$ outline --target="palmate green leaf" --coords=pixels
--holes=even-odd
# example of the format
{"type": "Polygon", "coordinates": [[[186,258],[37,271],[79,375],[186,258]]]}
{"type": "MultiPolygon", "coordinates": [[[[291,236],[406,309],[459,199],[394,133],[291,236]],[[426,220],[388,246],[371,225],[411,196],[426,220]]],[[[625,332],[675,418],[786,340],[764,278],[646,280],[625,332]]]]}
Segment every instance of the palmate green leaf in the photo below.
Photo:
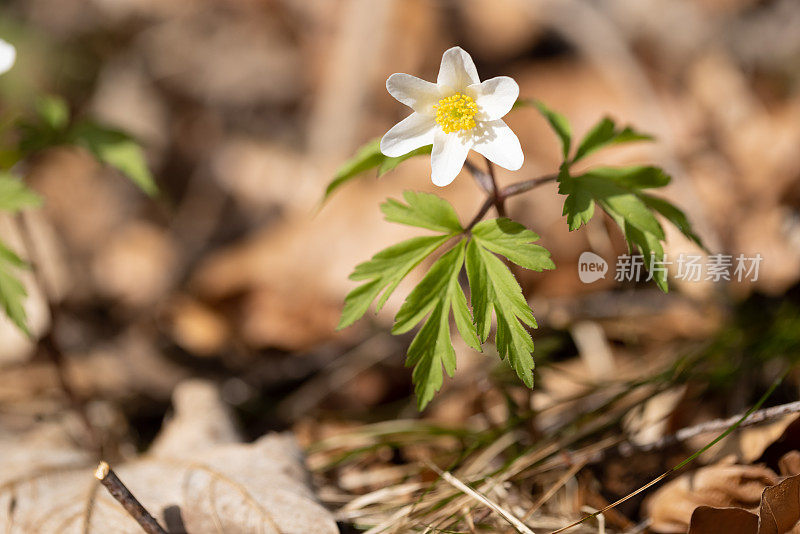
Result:
{"type": "MultiPolygon", "coordinates": [[[[643,193],[642,189],[665,186],[669,181],[669,176],[656,167],[604,168],[600,167],[575,178],[564,172],[559,178],[559,192],[567,195],[563,209],[571,230],[575,230],[591,218],[596,203],[613,218],[623,233],[630,249],[640,251],[649,271],[650,261],[659,262],[663,260],[663,247],[661,243],[665,238],[663,229],[654,214],[654,210],[662,214],[688,236],[695,236],[685,215],[666,201],[643,193]]],[[[657,270],[651,274],[658,287],[666,292],[668,288],[666,273],[657,270]]]]}
{"type": "Polygon", "coordinates": [[[464,231],[451,204],[435,195],[426,193],[407,191],[403,194],[407,204],[391,199],[381,205],[386,220],[436,231],[443,235],[413,238],[390,247],[378,253],[370,260],[358,265],[349,278],[353,280],[366,282],[349,293],[346,298],[338,329],[347,327],[363,316],[373,301],[381,295],[376,306],[378,312],[405,276],[422,261],[450,239],[464,231]]]}
{"type": "Polygon", "coordinates": [[[328,184],[323,198],[323,202],[329,198],[339,188],[368,170],[377,169],[377,176],[380,177],[397,167],[403,161],[419,155],[429,155],[432,149],[432,145],[423,146],[404,155],[396,157],[385,156],[380,150],[380,138],[376,138],[362,146],[353,157],[344,163],[337,171],[332,181],[328,184]]]}
{"type": "Polygon", "coordinates": [[[497,330],[495,336],[495,343],[500,357],[506,360],[525,384],[529,387],[533,387],[533,373],[534,363],[532,355],[534,348],[533,340],[525,327],[537,328],[534,316],[523,295],[520,287],[513,275],[505,264],[489,250],[480,244],[478,240],[472,239],[467,246],[466,257],[466,267],[472,298],[473,314],[480,341],[485,341],[488,337],[491,326],[491,315],[493,310],[497,320],[497,330]]]}
{"type": "MultiPolygon", "coordinates": [[[[629,224],[626,220],[615,213],[609,213],[623,232],[627,244],[630,252],[638,251],[642,256],[645,268],[649,271],[651,262],[657,263],[664,261],[664,251],[659,238],[652,234],[641,230],[629,224]]],[[[656,269],[651,272],[652,279],[663,292],[668,293],[668,283],[666,272],[660,269],[656,269]]]]}
{"type": "Polygon", "coordinates": [[[26,268],[27,264],[16,254],[0,242],[0,305],[7,316],[26,335],[31,336],[27,324],[27,316],[24,306],[27,293],[23,284],[15,274],[13,270],[26,268]]]}
{"type": "Polygon", "coordinates": [[[140,146],[128,134],[88,121],[77,124],[70,132],[69,139],[71,143],[84,147],[90,152],[101,162],[118,170],[148,195],[153,196],[158,193],[158,189],[148,167],[144,153],[140,146]]]}
{"type": "Polygon", "coordinates": [[[504,256],[513,263],[531,270],[538,271],[555,268],[548,250],[541,246],[532,243],[540,239],[537,234],[518,223],[507,218],[499,218],[483,221],[475,225],[471,231],[473,238],[483,247],[497,254],[504,256]]]}
{"type": "Polygon", "coordinates": [[[681,233],[700,247],[705,250],[707,250],[699,236],[694,232],[690,222],[684,212],[663,198],[657,197],[643,193],[639,193],[639,196],[648,207],[657,211],[679,229],[681,233]]]}
{"type": "Polygon", "coordinates": [[[423,409],[441,387],[443,382],[442,367],[452,377],[456,367],[456,358],[450,335],[450,315],[451,309],[458,329],[465,342],[476,350],[480,350],[480,344],[473,327],[465,295],[457,279],[464,263],[466,239],[462,238],[454,247],[437,260],[420,283],[408,296],[398,312],[392,332],[396,334],[407,332],[428,316],[409,347],[405,366],[415,366],[412,374],[419,410],[423,409]]]}
{"type": "Polygon", "coordinates": [[[592,171],[576,177],[566,176],[560,177],[559,192],[567,195],[564,206],[563,214],[567,216],[571,231],[588,222],[593,212],[593,203],[598,202],[607,212],[621,216],[623,220],[645,232],[652,233],[660,239],[664,238],[663,230],[649,208],[639,197],[635,189],[623,186],[625,176],[628,176],[628,169],[616,169],[622,178],[618,180],[609,175],[615,170],[609,168],[600,173],[592,171]]]}
{"type": "Polygon", "coordinates": [[[641,133],[634,130],[629,126],[622,129],[617,129],[613,120],[607,117],[597,123],[584,137],[579,145],[575,155],[572,161],[573,163],[601,148],[615,144],[638,141],[652,141],[653,137],[647,134],[641,133]]]}
{"type": "Polygon", "coordinates": [[[449,239],[449,235],[435,236],[416,237],[392,246],[374,255],[371,260],[358,265],[349,278],[357,281],[368,280],[368,282],[356,288],[347,295],[341,317],[337,329],[342,329],[352,324],[363,316],[368,310],[370,305],[379,295],[383,291],[376,307],[379,311],[404,277],[423,260],[449,239]]]}
{"type": "Polygon", "coordinates": [[[21,180],[6,172],[0,172],[0,210],[15,213],[26,208],[40,206],[42,202],[41,197],[25,185],[21,180]]]}
{"type": "Polygon", "coordinates": [[[450,203],[436,195],[422,192],[405,191],[403,195],[407,205],[394,199],[389,199],[381,205],[381,210],[384,214],[387,221],[424,228],[453,235],[463,232],[458,216],[450,203]]]}

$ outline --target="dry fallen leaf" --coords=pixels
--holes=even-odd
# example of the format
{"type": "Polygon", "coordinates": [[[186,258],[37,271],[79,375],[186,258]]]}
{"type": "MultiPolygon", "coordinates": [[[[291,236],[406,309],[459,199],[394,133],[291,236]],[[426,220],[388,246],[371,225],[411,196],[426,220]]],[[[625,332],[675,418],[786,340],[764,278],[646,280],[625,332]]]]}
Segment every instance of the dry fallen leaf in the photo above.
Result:
{"type": "Polygon", "coordinates": [[[701,506],[721,507],[734,507],[754,510],[758,505],[763,489],[778,483],[778,476],[771,470],[766,467],[725,463],[718,463],[681,476],[665,485],[650,498],[646,504],[646,509],[652,523],[651,528],[657,532],[685,532],[695,509],[701,506]]]}
{"type": "MultiPolygon", "coordinates": [[[[316,502],[307,482],[301,455],[294,438],[287,434],[269,434],[250,444],[232,443],[237,437],[215,387],[205,382],[189,381],[177,386],[175,394],[175,417],[166,424],[150,453],[139,459],[116,466],[115,471],[138,499],[171,532],[194,532],[337,533],[338,529],[330,514],[316,502]]],[[[140,534],[140,527],[99,484],[92,475],[94,461],[87,453],[77,450],[57,430],[43,436],[40,428],[37,441],[0,437],[0,523],[8,533],[28,533],[110,532],[140,534]]]]}
{"type": "Polygon", "coordinates": [[[706,506],[702,506],[695,509],[692,515],[688,534],[711,534],[715,533],[734,534],[751,534],[756,532],[758,528],[758,516],[741,508],[714,508],[706,506]]]}
{"type": "Polygon", "coordinates": [[[784,534],[788,533],[797,534],[800,530],[800,475],[789,477],[776,485],[768,487],[762,493],[758,515],[739,508],[714,508],[702,506],[693,511],[689,528],[689,534],[784,534]]]}

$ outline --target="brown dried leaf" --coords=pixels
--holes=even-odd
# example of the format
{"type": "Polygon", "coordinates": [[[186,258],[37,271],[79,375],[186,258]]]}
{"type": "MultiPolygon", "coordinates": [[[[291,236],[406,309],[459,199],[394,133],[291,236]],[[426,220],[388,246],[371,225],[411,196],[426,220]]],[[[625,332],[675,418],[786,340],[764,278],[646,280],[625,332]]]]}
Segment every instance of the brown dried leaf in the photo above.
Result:
{"type": "Polygon", "coordinates": [[[762,495],[759,515],[760,519],[759,523],[758,534],[782,534],[790,532],[795,533],[800,532],[800,529],[797,524],[800,519],[800,474],[783,480],[780,484],[766,488],[762,495]]]}
{"type": "Polygon", "coordinates": [[[755,534],[758,529],[758,516],[741,508],[714,508],[706,506],[702,506],[695,509],[691,517],[688,534],[755,534]]]}
{"type": "MultiPolygon", "coordinates": [[[[172,531],[205,532],[334,533],[338,530],[330,514],[316,502],[308,486],[300,452],[292,436],[287,434],[269,434],[250,444],[233,443],[237,438],[215,386],[198,381],[180,384],[175,395],[176,416],[165,427],[149,455],[115,468],[121,479],[152,514],[172,531]]],[[[0,441],[0,523],[9,534],[31,532],[53,533],[89,532],[140,533],[140,527],[93,478],[92,459],[71,447],[60,434],[41,435],[34,441],[16,436],[0,441]]]]}
{"type": "Polygon", "coordinates": [[[779,477],[771,470],[761,466],[755,466],[720,463],[685,474],[667,484],[653,495],[646,505],[652,522],[652,530],[659,532],[685,532],[690,523],[693,511],[700,506],[722,507],[735,507],[754,510],[758,505],[762,492],[766,487],[777,484],[779,477]]]}

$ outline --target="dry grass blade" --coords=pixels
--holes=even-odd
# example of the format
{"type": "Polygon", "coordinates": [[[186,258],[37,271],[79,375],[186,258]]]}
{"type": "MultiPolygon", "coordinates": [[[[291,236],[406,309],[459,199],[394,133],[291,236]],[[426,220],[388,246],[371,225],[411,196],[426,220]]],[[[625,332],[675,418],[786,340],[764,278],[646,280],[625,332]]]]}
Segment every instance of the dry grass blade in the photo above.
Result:
{"type": "Polygon", "coordinates": [[[534,532],[515,516],[498,505],[477,491],[471,488],[465,484],[448,472],[443,472],[434,466],[429,466],[440,475],[446,482],[485,505],[497,513],[512,525],[519,533],[528,534],[534,534],[534,532]]]}

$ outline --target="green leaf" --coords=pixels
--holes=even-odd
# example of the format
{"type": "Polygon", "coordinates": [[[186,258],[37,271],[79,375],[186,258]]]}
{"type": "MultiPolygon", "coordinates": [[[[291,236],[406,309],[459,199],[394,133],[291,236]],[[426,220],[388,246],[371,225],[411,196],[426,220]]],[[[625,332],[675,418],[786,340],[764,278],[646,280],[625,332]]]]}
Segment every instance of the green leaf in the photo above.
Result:
{"type": "Polygon", "coordinates": [[[147,194],[151,196],[157,194],[158,189],[148,167],[144,153],[140,146],[127,134],[90,122],[84,122],[75,126],[70,135],[70,141],[87,149],[101,162],[118,170],[147,194]]]}
{"type": "Polygon", "coordinates": [[[593,211],[591,205],[592,201],[600,203],[605,211],[619,215],[626,221],[643,231],[655,234],[660,240],[664,238],[663,230],[650,210],[632,189],[624,187],[615,180],[606,175],[590,172],[580,176],[562,178],[558,192],[566,193],[568,197],[564,206],[564,214],[568,216],[571,231],[589,220],[593,211]]]}
{"type": "Polygon", "coordinates": [[[24,285],[14,273],[14,269],[26,268],[27,264],[17,255],[0,242],[0,305],[7,316],[24,334],[31,336],[27,324],[27,316],[24,307],[24,302],[27,295],[24,285]]]}
{"type": "Polygon", "coordinates": [[[419,155],[430,155],[432,151],[432,145],[426,145],[401,156],[393,157],[383,156],[383,159],[378,166],[378,177],[382,176],[390,171],[395,169],[399,164],[406,160],[419,155]]]}
{"type": "Polygon", "coordinates": [[[562,145],[562,151],[564,160],[568,160],[571,144],[571,127],[565,116],[547,107],[543,102],[533,99],[519,99],[514,103],[514,108],[526,106],[535,106],[548,122],[559,138],[562,145]]]}
{"type": "Polygon", "coordinates": [[[14,213],[29,207],[37,207],[41,205],[42,201],[40,196],[30,189],[20,180],[8,173],[4,172],[0,172],[0,209],[14,213]]]}
{"type": "Polygon", "coordinates": [[[657,211],[674,225],[689,239],[705,250],[707,250],[699,236],[694,232],[690,222],[684,212],[666,200],[661,198],[646,194],[640,192],[639,196],[648,207],[657,211]]]}
{"type": "Polygon", "coordinates": [[[488,336],[491,324],[491,314],[493,310],[497,320],[497,330],[495,336],[495,342],[500,357],[506,360],[528,387],[533,387],[533,374],[534,362],[532,356],[534,348],[533,341],[525,326],[536,328],[534,316],[523,295],[520,286],[506,265],[490,251],[482,246],[476,239],[472,239],[467,246],[466,257],[466,267],[472,298],[473,313],[480,340],[485,340],[488,336]]]}
{"type": "Polygon", "coordinates": [[[403,195],[407,205],[392,198],[381,204],[381,210],[384,214],[387,221],[424,228],[453,235],[460,233],[464,231],[451,204],[445,200],[433,194],[419,192],[407,191],[403,195]]]}
{"type": "Polygon", "coordinates": [[[432,149],[432,145],[423,146],[404,155],[396,157],[388,157],[380,152],[380,138],[376,138],[359,148],[355,155],[340,167],[327,187],[323,198],[323,202],[342,186],[362,173],[375,168],[379,177],[394,169],[402,162],[415,156],[430,154],[432,149]]]}
{"type": "Polygon", "coordinates": [[[584,176],[590,176],[599,178],[609,180],[624,188],[633,189],[642,189],[663,187],[669,184],[671,180],[670,176],[660,168],[653,166],[631,166],[627,167],[596,167],[585,173],[584,176]]]}
{"type": "Polygon", "coordinates": [[[47,126],[55,131],[61,131],[65,129],[69,123],[70,115],[69,108],[67,104],[61,97],[49,95],[39,99],[36,104],[36,109],[39,119],[47,126]]]}
{"type": "Polygon", "coordinates": [[[559,174],[559,187],[558,192],[566,197],[563,208],[562,214],[567,217],[568,226],[570,231],[577,230],[581,226],[588,223],[594,215],[595,202],[591,191],[587,188],[583,188],[580,183],[576,183],[574,178],[570,176],[564,163],[559,174]]]}
{"type": "Polygon", "coordinates": [[[617,129],[613,120],[607,117],[599,122],[585,135],[580,144],[573,159],[573,163],[581,159],[591,153],[606,146],[636,141],[653,140],[652,136],[635,131],[629,126],[622,129],[617,129]]]}
{"type": "Polygon", "coordinates": [[[510,261],[525,268],[536,271],[555,268],[548,250],[532,243],[539,240],[539,236],[522,225],[507,218],[499,218],[483,221],[475,225],[471,231],[473,238],[483,247],[497,254],[504,256],[510,261]]]}
{"type": "Polygon", "coordinates": [[[471,320],[464,293],[459,284],[458,277],[464,263],[465,251],[465,238],[436,261],[420,283],[408,296],[398,312],[393,333],[406,332],[428,316],[409,347],[405,366],[415,366],[412,374],[419,410],[423,409],[441,387],[443,382],[442,366],[451,377],[456,369],[456,356],[451,342],[449,316],[452,309],[458,330],[470,346],[480,351],[480,344],[471,325],[471,320]]]}
{"type": "MultiPolygon", "coordinates": [[[[661,242],[665,239],[664,230],[653,213],[659,212],[691,239],[700,242],[692,230],[688,220],[682,212],[664,200],[642,193],[643,189],[661,187],[669,183],[669,176],[660,169],[652,166],[636,166],[619,168],[597,168],[575,178],[563,171],[559,177],[559,192],[566,195],[564,210],[571,231],[576,229],[590,220],[594,212],[594,205],[598,203],[619,226],[631,250],[639,250],[644,257],[645,265],[649,270],[651,259],[656,265],[663,260],[663,246],[661,242]]],[[[659,269],[650,273],[658,287],[666,292],[668,288],[666,273],[659,269]]]]}
{"type": "Polygon", "coordinates": [[[364,315],[373,301],[384,291],[376,307],[378,312],[404,277],[423,260],[448,240],[451,236],[426,236],[413,238],[387,248],[373,256],[371,260],[358,265],[350,276],[353,281],[368,280],[368,282],[356,288],[347,295],[344,308],[337,329],[342,329],[352,324],[364,315]]]}

